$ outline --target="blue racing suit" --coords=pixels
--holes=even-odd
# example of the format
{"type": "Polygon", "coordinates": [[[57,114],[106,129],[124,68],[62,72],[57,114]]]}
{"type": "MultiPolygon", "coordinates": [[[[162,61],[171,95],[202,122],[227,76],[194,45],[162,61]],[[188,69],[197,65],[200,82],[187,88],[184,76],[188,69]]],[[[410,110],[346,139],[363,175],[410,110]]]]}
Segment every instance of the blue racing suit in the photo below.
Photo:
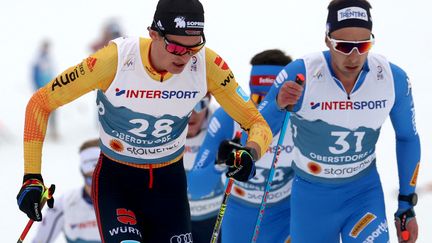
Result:
{"type": "MultiPolygon", "coordinates": [[[[291,197],[292,219],[291,235],[293,243],[337,243],[340,239],[344,242],[389,242],[389,237],[382,188],[376,166],[375,146],[379,136],[381,126],[389,115],[396,134],[396,150],[399,175],[400,193],[406,195],[414,193],[420,158],[420,143],[415,124],[415,115],[410,83],[406,73],[399,67],[389,62],[380,55],[369,53],[366,61],[351,92],[347,93],[342,84],[335,75],[331,67],[330,53],[326,51],[308,55],[289,64],[280,72],[274,84],[261,105],[261,112],[272,129],[273,135],[280,130],[285,113],[276,103],[276,98],[280,88],[284,82],[294,80],[298,73],[303,74],[306,78],[303,94],[297,103],[291,116],[289,130],[291,130],[294,143],[293,158],[293,167],[295,175],[291,197]]],[[[399,210],[406,210],[411,207],[408,203],[399,201],[399,210]]]]}
{"type": "MultiPolygon", "coordinates": [[[[277,148],[278,136],[275,136],[271,145],[261,159],[256,162],[256,176],[247,182],[243,182],[235,181],[227,204],[227,208],[222,223],[222,242],[250,242],[252,238],[259,211],[260,206],[274,154],[277,148]]],[[[219,145],[224,140],[229,140],[233,138],[235,133],[241,129],[223,109],[219,108],[210,120],[205,138],[196,158],[192,173],[188,173],[189,192],[190,196],[197,198],[204,198],[214,196],[214,187],[224,185],[220,182],[225,180],[224,169],[214,165],[219,145]]],[[[289,200],[293,176],[293,171],[291,167],[291,161],[288,156],[293,150],[291,135],[286,133],[285,139],[274,176],[272,187],[267,197],[267,205],[263,220],[260,226],[260,231],[257,242],[263,243],[284,242],[289,239],[290,221],[290,205],[289,200]]]]}

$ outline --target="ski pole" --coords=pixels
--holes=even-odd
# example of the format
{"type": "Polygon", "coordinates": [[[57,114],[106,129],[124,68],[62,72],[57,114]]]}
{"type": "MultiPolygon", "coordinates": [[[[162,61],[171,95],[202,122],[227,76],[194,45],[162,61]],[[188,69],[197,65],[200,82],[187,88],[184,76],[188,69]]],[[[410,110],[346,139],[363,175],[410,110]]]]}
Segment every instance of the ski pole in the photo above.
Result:
{"type": "MultiPolygon", "coordinates": [[[[52,184],[49,188],[44,191],[40,205],[41,209],[43,208],[48,199],[51,199],[53,194],[55,190],[55,185],[52,184]]],[[[34,222],[34,220],[33,219],[29,219],[17,242],[18,243],[22,243],[27,235],[34,222]]]]}
{"type": "MultiPolygon", "coordinates": [[[[274,155],[267,181],[260,208],[255,227],[253,236],[251,242],[256,243],[260,230],[260,225],[262,221],[267,202],[267,197],[271,189],[273,179],[275,172],[275,168],[278,162],[279,158],[282,148],[282,144],[285,136],[285,132],[289,121],[290,116],[290,112],[287,112],[284,119],[277,145],[277,150],[274,155]]],[[[295,82],[302,85],[305,79],[302,74],[297,74],[296,77],[295,82]]],[[[288,106],[287,109],[288,111],[292,111],[293,106],[288,106]]]]}
{"type": "Polygon", "coordinates": [[[228,178],[228,180],[227,185],[225,190],[224,195],[219,212],[213,231],[211,241],[211,243],[216,243],[219,236],[221,226],[224,214],[225,214],[226,207],[227,205],[227,201],[231,192],[232,187],[234,180],[233,178],[228,178]]]}
{"type": "MultiPolygon", "coordinates": [[[[234,182],[234,178],[227,178],[227,181],[225,190],[223,198],[220,209],[219,210],[218,216],[216,220],[211,239],[211,243],[216,243],[219,236],[221,226],[224,214],[225,214],[228,199],[234,182]]],[[[241,132],[239,131],[235,134],[234,142],[240,143],[241,136],[241,132]]]]}

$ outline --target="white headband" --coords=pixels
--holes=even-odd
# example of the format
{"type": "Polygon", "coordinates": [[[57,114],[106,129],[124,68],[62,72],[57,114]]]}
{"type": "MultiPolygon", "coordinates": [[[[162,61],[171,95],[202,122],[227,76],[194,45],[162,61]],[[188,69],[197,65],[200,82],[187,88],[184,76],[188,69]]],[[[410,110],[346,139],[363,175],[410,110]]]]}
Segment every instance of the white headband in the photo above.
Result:
{"type": "Polygon", "coordinates": [[[100,148],[98,147],[89,147],[91,148],[87,148],[80,152],[80,168],[82,172],[82,173],[87,174],[93,172],[94,169],[98,161],[100,153],[100,148]]]}

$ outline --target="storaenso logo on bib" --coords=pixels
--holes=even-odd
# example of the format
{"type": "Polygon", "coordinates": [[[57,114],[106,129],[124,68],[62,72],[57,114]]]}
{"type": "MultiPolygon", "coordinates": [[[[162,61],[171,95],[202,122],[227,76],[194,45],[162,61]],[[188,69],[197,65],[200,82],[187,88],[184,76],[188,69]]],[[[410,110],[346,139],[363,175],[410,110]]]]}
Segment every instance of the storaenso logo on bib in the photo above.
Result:
{"type": "Polygon", "coordinates": [[[352,167],[340,168],[328,168],[324,169],[324,173],[327,174],[339,176],[342,175],[348,175],[360,172],[360,171],[369,166],[369,164],[373,161],[369,160],[365,160],[367,161],[362,162],[358,165],[352,167]]]}
{"type": "Polygon", "coordinates": [[[338,11],[337,18],[338,16],[338,22],[349,19],[358,19],[366,21],[368,21],[368,17],[367,12],[365,9],[358,7],[348,7],[338,11]]]}
{"type": "Polygon", "coordinates": [[[131,153],[129,154],[136,155],[149,155],[156,154],[176,149],[179,145],[181,143],[177,142],[176,143],[169,146],[157,148],[146,148],[132,147],[128,147],[126,150],[131,153]]]}

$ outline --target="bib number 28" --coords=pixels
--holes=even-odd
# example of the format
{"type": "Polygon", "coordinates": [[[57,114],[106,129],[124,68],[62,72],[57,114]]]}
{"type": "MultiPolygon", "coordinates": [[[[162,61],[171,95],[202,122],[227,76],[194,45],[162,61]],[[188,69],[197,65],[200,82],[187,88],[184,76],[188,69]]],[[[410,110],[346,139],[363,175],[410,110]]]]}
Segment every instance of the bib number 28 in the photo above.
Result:
{"type": "MultiPolygon", "coordinates": [[[[137,136],[142,138],[146,138],[149,132],[151,135],[157,138],[158,138],[162,137],[171,133],[173,129],[171,125],[174,124],[174,121],[170,119],[159,119],[152,123],[145,119],[132,119],[128,122],[135,125],[135,128],[133,128],[127,131],[137,136]],[[150,127],[151,131],[148,131],[150,127]]],[[[98,112],[101,116],[105,114],[105,108],[102,102],[99,102],[97,106],[98,112]]]]}
{"type": "MultiPolygon", "coordinates": [[[[153,130],[151,133],[151,135],[157,138],[159,138],[171,133],[172,129],[171,125],[174,123],[172,120],[166,119],[161,119],[156,121],[153,125],[153,130]]],[[[129,130],[129,132],[135,135],[143,138],[147,137],[146,131],[147,131],[150,125],[150,124],[147,120],[141,119],[133,119],[129,121],[129,122],[133,124],[139,124],[139,127],[135,128],[129,130]]]]}

